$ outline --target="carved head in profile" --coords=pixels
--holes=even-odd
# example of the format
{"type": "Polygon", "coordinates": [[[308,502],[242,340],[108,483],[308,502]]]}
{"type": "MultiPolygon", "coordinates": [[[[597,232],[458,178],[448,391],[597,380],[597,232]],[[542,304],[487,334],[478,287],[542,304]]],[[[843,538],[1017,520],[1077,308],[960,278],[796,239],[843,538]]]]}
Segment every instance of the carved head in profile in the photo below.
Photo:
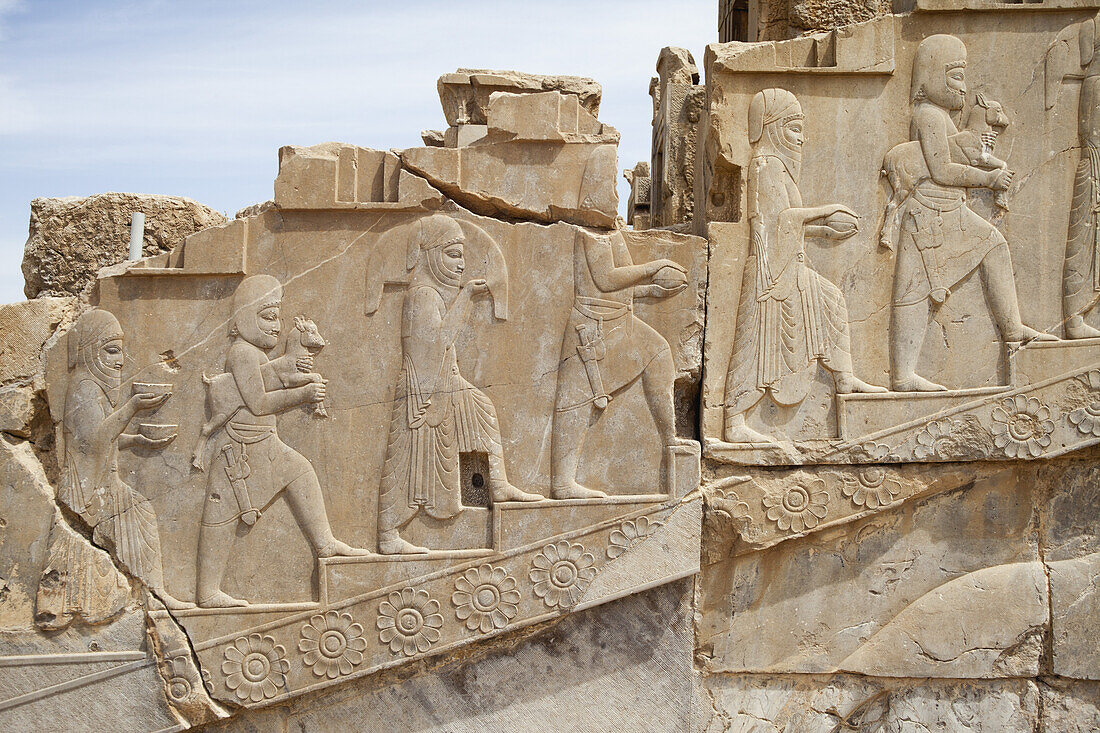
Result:
{"type": "Polygon", "coordinates": [[[272,349],[277,345],[281,329],[280,310],[282,295],[282,287],[278,280],[268,275],[255,275],[245,278],[238,286],[233,297],[233,316],[231,326],[231,335],[239,337],[251,344],[266,351],[272,349]]]}
{"type": "Polygon", "coordinates": [[[946,110],[955,111],[963,109],[966,97],[965,69],[967,52],[964,43],[954,35],[939,34],[926,37],[918,47],[915,56],[912,81],[912,102],[928,101],[946,110]]]}
{"type": "Polygon", "coordinates": [[[412,272],[419,266],[425,269],[428,274],[437,284],[452,288],[459,287],[466,267],[465,256],[465,235],[461,226],[453,218],[440,214],[434,214],[416,221],[408,245],[406,260],[406,268],[412,272]]]}
{"type": "Polygon", "coordinates": [[[781,159],[793,179],[798,182],[804,136],[804,114],[800,104],[794,94],[787,90],[779,88],[770,88],[757,93],[750,102],[748,118],[749,141],[754,147],[754,155],[773,155],[781,159]]]}
{"type": "Polygon", "coordinates": [[[122,369],[124,364],[123,332],[117,319],[109,312],[99,309],[92,309],[81,315],[74,325],[68,336],[68,366],[71,371],[85,372],[106,391],[116,390],[120,386],[122,369]]]}

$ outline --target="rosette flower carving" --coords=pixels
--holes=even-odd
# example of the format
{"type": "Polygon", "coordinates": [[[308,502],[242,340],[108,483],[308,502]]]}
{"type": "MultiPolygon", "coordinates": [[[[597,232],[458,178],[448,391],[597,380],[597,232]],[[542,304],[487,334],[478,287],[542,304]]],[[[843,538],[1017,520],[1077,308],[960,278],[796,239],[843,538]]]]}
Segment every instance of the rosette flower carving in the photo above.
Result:
{"type": "Polygon", "coordinates": [[[768,519],[776,523],[779,529],[785,531],[789,530],[796,533],[815,528],[826,515],[829,495],[825,488],[825,482],[820,479],[812,479],[807,481],[796,483],[783,490],[779,496],[765,495],[762,500],[768,519]]]}
{"type": "Polygon", "coordinates": [[[994,445],[1002,450],[1007,457],[1014,458],[1038,457],[1051,443],[1051,436],[1055,427],[1051,414],[1051,410],[1036,398],[1023,395],[1004,398],[992,412],[993,423],[991,430],[994,437],[994,445]]]}
{"type": "Polygon", "coordinates": [[[620,556],[625,552],[639,544],[655,530],[658,524],[650,522],[648,517],[643,516],[633,520],[627,520],[609,534],[609,545],[606,551],[609,558],[614,559],[620,556]]]}
{"type": "Polygon", "coordinates": [[[547,545],[533,560],[533,566],[529,574],[535,595],[540,598],[551,608],[567,608],[576,604],[596,573],[594,556],[586,551],[582,545],[565,541],[547,545]]]}
{"type": "Polygon", "coordinates": [[[880,466],[866,466],[858,469],[854,478],[845,476],[842,488],[843,494],[851,499],[855,505],[871,509],[875,509],[892,503],[901,489],[901,484],[896,480],[887,476],[886,469],[880,466]]]}
{"type": "Polygon", "coordinates": [[[406,588],[399,592],[390,593],[387,600],[380,603],[377,624],[380,642],[389,645],[391,652],[410,656],[428,651],[433,644],[441,637],[440,629],[443,624],[443,616],[439,613],[440,605],[425,591],[406,588]]]}
{"type": "Polygon", "coordinates": [[[1071,410],[1067,416],[1069,421],[1082,435],[1100,437],[1100,370],[1091,370],[1085,374],[1077,376],[1075,380],[1087,390],[1086,404],[1071,410]]]}
{"type": "Polygon", "coordinates": [[[484,633],[503,628],[517,615],[521,595],[517,589],[517,581],[503,568],[484,564],[477,568],[471,568],[456,579],[454,592],[450,598],[456,607],[456,617],[465,622],[468,629],[484,633]]]}
{"type": "Polygon", "coordinates": [[[222,671],[226,676],[226,686],[242,701],[258,702],[274,697],[285,685],[290,666],[286,658],[286,650],[270,636],[253,633],[246,637],[241,637],[225,648],[222,671]]]}
{"type": "Polygon", "coordinates": [[[331,679],[351,673],[355,667],[363,661],[366,642],[362,625],[354,622],[350,614],[330,610],[322,614],[315,615],[301,629],[298,647],[303,654],[303,663],[310,668],[316,676],[331,679]]]}

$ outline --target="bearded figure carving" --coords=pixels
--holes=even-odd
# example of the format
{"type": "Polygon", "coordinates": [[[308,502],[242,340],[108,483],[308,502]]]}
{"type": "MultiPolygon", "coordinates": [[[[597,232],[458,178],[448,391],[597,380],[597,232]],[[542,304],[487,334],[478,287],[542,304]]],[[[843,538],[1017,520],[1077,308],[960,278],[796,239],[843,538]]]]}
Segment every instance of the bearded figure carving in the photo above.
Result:
{"type": "Polygon", "coordinates": [[[986,188],[1002,192],[1010,186],[1014,174],[1006,168],[984,169],[951,159],[950,140],[959,133],[955,120],[965,108],[966,92],[965,72],[967,57],[965,45],[956,37],[942,34],[928,37],[919,44],[914,63],[911,92],[912,114],[909,138],[918,141],[928,171],[899,206],[901,224],[894,280],[890,346],[892,388],[897,391],[942,391],[946,388],[916,374],[916,366],[933,309],[946,301],[953,287],[977,270],[984,285],[992,315],[1004,341],[1057,340],[1054,336],[1036,331],[1021,322],[1009,247],[1002,233],[967,206],[967,188],[986,188]]]}
{"type": "MultiPolygon", "coordinates": [[[[467,235],[462,226],[449,216],[435,214],[414,222],[405,245],[404,275],[393,273],[388,281],[408,283],[401,310],[402,365],[395,388],[387,449],[379,493],[378,548],[382,554],[422,553],[428,550],[402,539],[398,531],[421,511],[435,519],[452,519],[463,510],[460,483],[459,453],[481,453],[487,456],[490,501],[539,501],[544,497],[519,490],[508,481],[496,411],[490,398],[463,378],[458,366],[454,342],[466,325],[474,299],[496,288],[506,289],[506,281],[493,284],[481,277],[465,278],[467,235]]],[[[499,317],[507,314],[499,291],[494,309],[499,317]]],[[[396,250],[382,242],[378,246],[383,255],[396,250]]],[[[503,259],[493,243],[494,256],[503,270],[503,259]]],[[[377,307],[376,299],[367,311],[377,307]]]]}
{"type": "Polygon", "coordinates": [[[807,397],[818,362],[832,373],[837,393],[887,391],[857,379],[853,372],[847,310],[843,294],[836,286],[811,268],[805,253],[805,236],[819,237],[839,242],[858,233],[857,215],[840,203],[805,208],[798,187],[804,138],[804,114],[796,97],[787,90],[775,88],[758,92],[750,103],[748,125],[752,154],[747,173],[747,212],[751,243],[743,274],[733,349],[725,386],[725,437],[728,442],[766,442],[770,439],[745,425],[745,414],[767,394],[779,405],[796,405],[807,397]]]}

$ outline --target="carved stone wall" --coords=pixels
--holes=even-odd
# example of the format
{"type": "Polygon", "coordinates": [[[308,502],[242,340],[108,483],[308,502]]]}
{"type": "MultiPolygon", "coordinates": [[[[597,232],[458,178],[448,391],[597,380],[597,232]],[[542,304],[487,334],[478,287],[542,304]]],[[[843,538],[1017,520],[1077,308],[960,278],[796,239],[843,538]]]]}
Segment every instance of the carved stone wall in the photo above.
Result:
{"type": "MultiPolygon", "coordinates": [[[[599,87],[591,79],[463,70],[439,79],[447,130],[424,132],[424,146],[394,152],[335,142],[282,147],[272,201],[247,208],[137,262],[113,262],[70,294],[0,308],[0,730],[300,730],[1009,731],[1083,731],[1100,729],[1098,462],[1100,455],[1100,250],[1097,246],[1096,10],[1086,3],[999,4],[922,0],[906,12],[774,43],[714,43],[706,49],[703,84],[687,50],[662,50],[653,82],[654,158],[629,170],[628,228],[617,218],[618,132],[599,118],[599,87]]],[[[60,283],[59,273],[40,263],[33,276],[60,283]]]]}

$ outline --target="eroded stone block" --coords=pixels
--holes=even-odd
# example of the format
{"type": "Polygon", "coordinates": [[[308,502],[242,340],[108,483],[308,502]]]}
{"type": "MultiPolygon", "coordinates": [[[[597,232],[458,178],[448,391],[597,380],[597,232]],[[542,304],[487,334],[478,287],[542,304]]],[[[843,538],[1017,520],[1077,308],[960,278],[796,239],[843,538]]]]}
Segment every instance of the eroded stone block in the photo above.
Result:
{"type": "Polygon", "coordinates": [[[534,93],[552,91],[575,97],[580,105],[594,117],[598,116],[602,91],[600,85],[592,79],[572,76],[527,74],[513,71],[501,71],[458,69],[455,73],[442,75],[439,79],[437,85],[442,106],[449,125],[485,125],[491,95],[496,92],[518,93],[534,93]]]}
{"type": "Polygon", "coordinates": [[[191,233],[227,221],[223,215],[199,203],[184,197],[118,193],[104,193],[88,197],[38,198],[31,202],[30,235],[26,243],[22,269],[26,281],[25,292],[28,297],[77,295],[92,281],[100,268],[126,260],[128,253],[129,231],[132,212],[143,212],[145,216],[143,255],[150,256],[169,251],[191,233]]]}

